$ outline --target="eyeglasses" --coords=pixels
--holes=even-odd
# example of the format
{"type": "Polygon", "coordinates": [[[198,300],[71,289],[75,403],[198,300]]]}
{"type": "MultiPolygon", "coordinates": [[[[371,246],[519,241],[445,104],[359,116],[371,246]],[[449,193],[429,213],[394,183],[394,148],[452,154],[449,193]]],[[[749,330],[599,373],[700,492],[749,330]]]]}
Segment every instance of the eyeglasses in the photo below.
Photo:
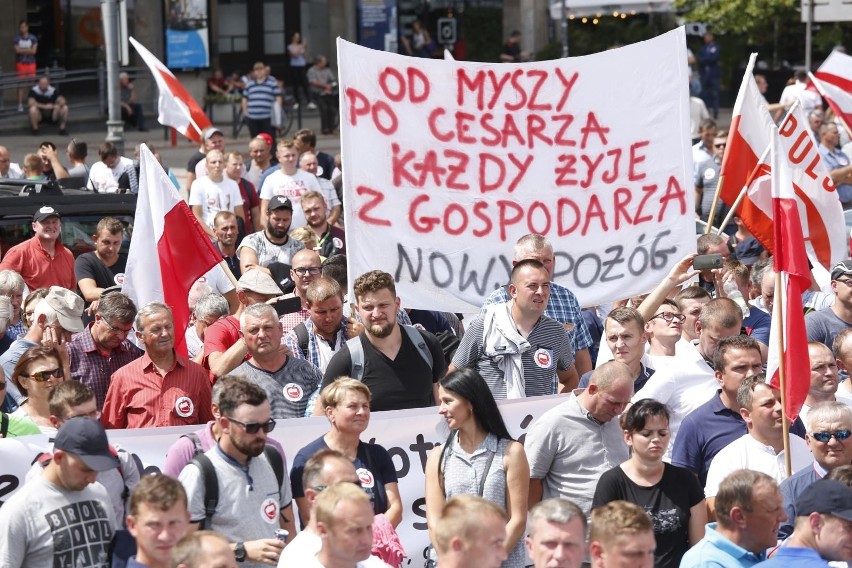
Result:
{"type": "Polygon", "coordinates": [[[56,368],[50,370],[42,371],[26,375],[24,375],[37,382],[45,382],[53,378],[63,378],[64,376],[63,370],[60,368],[56,368]]]}
{"type": "Polygon", "coordinates": [[[847,286],[852,287],[852,279],[837,279],[836,281],[844,284],[847,286]]]}
{"type": "Polygon", "coordinates": [[[660,318],[664,319],[667,323],[672,323],[670,322],[675,321],[678,323],[682,323],[686,320],[686,316],[682,314],[677,314],[673,312],[662,312],[650,318],[651,320],[655,319],[660,318]]]}
{"type": "Polygon", "coordinates": [[[852,430],[845,429],[843,430],[834,431],[828,432],[815,432],[810,434],[810,436],[821,443],[825,443],[829,442],[832,437],[838,441],[842,441],[848,439],[852,434],[852,430]]]}
{"type": "Polygon", "coordinates": [[[235,419],[231,417],[224,417],[229,421],[243,427],[248,434],[257,434],[262,429],[265,433],[269,433],[275,428],[276,422],[273,418],[264,423],[246,423],[235,419]]]}
{"type": "Polygon", "coordinates": [[[66,416],[57,416],[57,418],[63,421],[67,421],[74,418],[83,417],[91,419],[97,421],[99,421],[103,413],[99,410],[96,410],[90,413],[80,414],[66,416]]]}
{"type": "MultiPolygon", "coordinates": [[[[350,483],[355,485],[359,488],[364,489],[360,481],[350,480],[345,480],[338,483],[350,483]]],[[[311,488],[317,492],[322,492],[327,489],[330,485],[318,485],[311,488]]]]}
{"type": "Polygon", "coordinates": [[[726,143],[721,143],[717,144],[714,144],[714,147],[718,149],[720,148],[724,148],[726,147],[726,143]]]}
{"type": "Polygon", "coordinates": [[[313,276],[319,275],[321,272],[321,267],[304,267],[300,268],[294,268],[293,271],[298,275],[303,277],[309,274],[313,276]]]}
{"type": "Polygon", "coordinates": [[[127,336],[134,331],[134,327],[125,330],[114,326],[109,323],[105,318],[100,318],[100,321],[110,329],[110,330],[118,335],[127,336]]]}

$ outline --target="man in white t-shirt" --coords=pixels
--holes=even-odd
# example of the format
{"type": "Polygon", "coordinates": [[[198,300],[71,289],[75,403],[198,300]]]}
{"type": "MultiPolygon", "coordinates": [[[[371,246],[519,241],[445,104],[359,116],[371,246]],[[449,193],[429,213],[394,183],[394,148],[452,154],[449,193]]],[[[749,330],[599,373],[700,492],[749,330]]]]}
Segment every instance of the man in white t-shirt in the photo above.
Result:
{"type": "MultiPolygon", "coordinates": [[[[307,506],[309,516],[322,492],[327,488],[337,484],[351,484],[360,486],[360,482],[353,463],[343,455],[333,450],[325,449],[316,453],[306,462],[303,473],[303,484],[305,492],[304,502],[307,506]]],[[[317,531],[317,520],[312,514],[307,525],[284,550],[279,558],[278,567],[283,568],[306,565],[312,561],[322,547],[322,540],[317,531]]],[[[385,566],[379,559],[371,556],[363,562],[363,566],[377,568],[385,566]]]]}
{"type": "Polygon", "coordinates": [[[115,193],[121,189],[128,190],[132,193],[138,193],[138,178],[132,160],[119,154],[118,150],[111,142],[104,142],[99,149],[99,156],[100,160],[92,165],[86,187],[91,190],[102,193],[115,193]],[[127,174],[127,187],[120,187],[119,183],[123,174],[127,174]]]}
{"type": "Polygon", "coordinates": [[[287,197],[293,205],[293,211],[291,227],[302,227],[307,223],[300,203],[302,194],[310,190],[323,192],[316,176],[298,169],[298,153],[292,140],[280,140],[277,147],[277,157],[279,161],[280,169],[267,177],[260,190],[261,208],[261,218],[264,223],[266,219],[269,201],[272,197],[277,196],[287,197]]]}
{"type": "Polygon", "coordinates": [[[188,202],[205,231],[213,239],[217,238],[213,229],[215,215],[220,211],[229,211],[244,219],[245,221],[243,203],[238,184],[231,179],[224,176],[225,167],[224,156],[220,150],[211,150],[206,154],[205,161],[207,166],[208,176],[196,178],[191,188],[188,202]]]}

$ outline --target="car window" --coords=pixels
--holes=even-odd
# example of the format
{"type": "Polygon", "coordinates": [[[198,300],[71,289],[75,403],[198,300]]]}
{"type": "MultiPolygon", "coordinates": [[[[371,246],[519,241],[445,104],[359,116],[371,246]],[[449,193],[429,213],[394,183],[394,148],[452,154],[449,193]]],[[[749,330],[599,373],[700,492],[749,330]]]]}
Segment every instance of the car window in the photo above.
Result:
{"type": "MultiPolygon", "coordinates": [[[[76,257],[84,253],[94,251],[92,236],[95,232],[98,223],[104,215],[65,214],[62,218],[62,242],[76,257]]],[[[9,248],[26,240],[33,236],[31,217],[9,217],[0,219],[0,250],[4,256],[9,248]]],[[[125,227],[125,231],[121,252],[126,254],[129,247],[129,239],[132,232],[133,217],[129,215],[112,215],[122,222],[125,227]]]]}

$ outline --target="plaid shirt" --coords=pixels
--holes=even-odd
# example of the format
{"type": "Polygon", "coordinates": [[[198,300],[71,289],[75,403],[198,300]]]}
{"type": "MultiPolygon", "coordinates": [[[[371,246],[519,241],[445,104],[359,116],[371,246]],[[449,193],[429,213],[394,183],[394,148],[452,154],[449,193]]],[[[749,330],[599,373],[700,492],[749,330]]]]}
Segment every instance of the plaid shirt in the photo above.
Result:
{"type": "MultiPolygon", "coordinates": [[[[308,332],[308,353],[307,360],[314,366],[323,372],[326,370],[320,364],[319,353],[317,345],[317,341],[322,341],[329,342],[324,338],[320,337],[314,332],[312,320],[310,318],[304,322],[308,332]]],[[[298,336],[292,329],[284,338],[284,342],[290,349],[293,357],[299,359],[307,359],[300,348],[298,336]]],[[[346,333],[347,317],[341,318],[341,324],[331,348],[333,352],[337,352],[347,341],[346,333]]]]}
{"type": "Polygon", "coordinates": [[[279,320],[282,325],[284,334],[286,334],[293,330],[294,327],[300,323],[307,322],[310,318],[310,312],[303,308],[298,311],[280,316],[279,320]]]}
{"type": "Polygon", "coordinates": [[[21,320],[15,324],[9,323],[5,332],[6,337],[7,337],[13,341],[17,339],[26,333],[26,329],[22,320],[21,320]]]}
{"type": "Polygon", "coordinates": [[[110,379],[115,371],[142,356],[144,352],[126,338],[108,357],[103,356],[98,350],[91,333],[91,323],[83,331],[73,335],[67,346],[70,362],[71,378],[79,381],[90,388],[94,392],[98,409],[102,409],[110,383],[110,379]]]}
{"type": "MultiPolygon", "coordinates": [[[[576,297],[570,290],[555,283],[551,282],[551,290],[549,300],[544,315],[563,324],[573,324],[573,329],[565,329],[573,343],[575,351],[589,348],[592,344],[592,338],[583,317],[576,297]]],[[[502,286],[491,293],[485,301],[479,315],[484,315],[489,305],[507,302],[509,298],[507,287],[502,286]]]]}

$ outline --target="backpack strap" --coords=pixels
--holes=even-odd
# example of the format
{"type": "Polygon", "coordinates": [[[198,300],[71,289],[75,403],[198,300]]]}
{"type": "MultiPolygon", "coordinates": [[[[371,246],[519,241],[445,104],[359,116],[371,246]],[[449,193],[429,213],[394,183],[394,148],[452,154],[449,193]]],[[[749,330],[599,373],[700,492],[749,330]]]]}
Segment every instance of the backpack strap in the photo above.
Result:
{"type": "Polygon", "coordinates": [[[428,365],[431,370],[434,366],[434,363],[432,354],[428,347],[424,338],[420,331],[416,327],[407,325],[401,325],[400,327],[406,332],[409,338],[416,347],[421,356],[428,365]]]}
{"type": "Polygon", "coordinates": [[[204,453],[194,456],[192,463],[201,470],[204,488],[204,496],[205,518],[200,524],[200,529],[205,530],[209,530],[212,525],[212,517],[214,516],[218,503],[219,493],[218,480],[215,468],[210,460],[204,453]]]}
{"type": "Polygon", "coordinates": [[[298,341],[299,347],[305,359],[309,359],[308,352],[309,336],[307,328],[304,322],[301,322],[295,326],[293,330],[297,337],[298,341]]]}
{"type": "Polygon", "coordinates": [[[364,372],[364,350],[359,335],[345,342],[349,351],[351,360],[351,377],[359,381],[362,380],[364,372]]]}
{"type": "Polygon", "coordinates": [[[180,436],[183,438],[187,438],[191,440],[194,446],[193,457],[203,454],[204,452],[199,436],[195,432],[191,432],[180,436]]]}
{"type": "Polygon", "coordinates": [[[0,412],[0,438],[6,438],[8,430],[9,424],[9,419],[8,415],[4,412],[0,412]]]}
{"type": "Polygon", "coordinates": [[[284,481],[284,466],[283,459],[276,447],[269,444],[264,446],[264,453],[274,472],[278,483],[279,490],[284,481]]]}

